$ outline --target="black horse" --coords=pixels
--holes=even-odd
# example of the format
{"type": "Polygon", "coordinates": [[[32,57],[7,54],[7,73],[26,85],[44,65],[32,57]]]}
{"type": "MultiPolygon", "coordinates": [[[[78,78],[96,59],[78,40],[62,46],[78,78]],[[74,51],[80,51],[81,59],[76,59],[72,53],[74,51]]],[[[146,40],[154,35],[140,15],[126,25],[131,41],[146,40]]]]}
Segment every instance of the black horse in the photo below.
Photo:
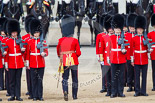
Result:
{"type": "Polygon", "coordinates": [[[23,17],[23,12],[22,1],[19,5],[17,2],[17,0],[10,0],[6,6],[2,9],[3,11],[3,15],[6,17],[15,19],[19,20],[22,15],[23,17]]]}
{"type": "Polygon", "coordinates": [[[82,21],[84,17],[85,13],[85,4],[84,0],[74,0],[74,5],[75,13],[76,23],[75,23],[77,27],[77,33],[79,44],[80,42],[80,32],[82,24],[82,21]]]}
{"type": "Polygon", "coordinates": [[[96,41],[96,38],[99,33],[103,32],[103,26],[102,24],[104,23],[102,23],[104,19],[104,17],[108,14],[115,14],[116,12],[111,0],[105,0],[98,2],[95,1],[97,0],[91,1],[93,0],[87,0],[87,3],[86,14],[88,17],[88,23],[90,27],[91,35],[91,46],[94,46],[96,41]],[[93,32],[95,35],[95,39],[94,41],[93,32]]]}
{"type": "Polygon", "coordinates": [[[49,12],[45,5],[43,4],[43,0],[35,0],[35,2],[30,12],[31,13],[27,15],[32,15],[36,18],[40,20],[42,25],[43,31],[43,37],[45,40],[46,36],[46,35],[48,32],[49,27],[50,23],[50,19],[49,12]]]}

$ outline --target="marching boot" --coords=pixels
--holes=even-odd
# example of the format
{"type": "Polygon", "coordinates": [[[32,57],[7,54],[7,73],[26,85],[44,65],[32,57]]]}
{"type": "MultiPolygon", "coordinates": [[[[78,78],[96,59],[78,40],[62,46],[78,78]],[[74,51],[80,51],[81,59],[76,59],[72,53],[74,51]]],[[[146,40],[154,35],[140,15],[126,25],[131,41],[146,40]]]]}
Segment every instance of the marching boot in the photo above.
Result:
{"type": "Polygon", "coordinates": [[[39,98],[39,101],[44,101],[44,99],[43,98],[39,98]]]}
{"type": "Polygon", "coordinates": [[[28,92],[24,95],[29,95],[29,92],[28,92]]]}
{"type": "Polygon", "coordinates": [[[147,93],[143,94],[142,92],[141,95],[142,96],[149,96],[147,93]]]}
{"type": "Polygon", "coordinates": [[[10,96],[9,92],[8,94],[7,92],[6,96],[10,96]]]}
{"type": "Polygon", "coordinates": [[[134,97],[136,97],[140,96],[140,93],[136,93],[135,92],[134,97]]]}
{"type": "Polygon", "coordinates": [[[19,101],[23,101],[23,99],[19,97],[16,97],[16,100],[19,101]]]}
{"type": "Polygon", "coordinates": [[[108,91],[106,89],[102,89],[101,91],[100,89],[100,93],[103,93],[108,91]]]}
{"type": "Polygon", "coordinates": [[[118,97],[125,97],[125,95],[123,94],[118,94],[118,97]]]}
{"type": "Polygon", "coordinates": [[[9,101],[14,101],[15,99],[15,97],[12,97],[7,100],[9,101]]]}
{"type": "Polygon", "coordinates": [[[108,93],[104,96],[111,96],[111,93],[107,92],[108,93]]]}
{"type": "Polygon", "coordinates": [[[152,91],[155,91],[155,88],[153,88],[152,91]]]}
{"type": "Polygon", "coordinates": [[[68,94],[65,90],[64,95],[64,100],[67,101],[68,101],[68,94]]]}

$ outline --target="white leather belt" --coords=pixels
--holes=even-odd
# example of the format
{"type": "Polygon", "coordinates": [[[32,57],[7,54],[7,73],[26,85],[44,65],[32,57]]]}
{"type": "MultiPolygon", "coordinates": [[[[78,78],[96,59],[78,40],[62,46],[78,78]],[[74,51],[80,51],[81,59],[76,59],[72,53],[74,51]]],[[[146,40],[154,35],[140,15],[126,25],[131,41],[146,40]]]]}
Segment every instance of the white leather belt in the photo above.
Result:
{"type": "Polygon", "coordinates": [[[121,51],[121,49],[111,49],[111,51],[121,51]]]}
{"type": "Polygon", "coordinates": [[[155,45],[150,46],[153,47],[155,47],[155,45]]]}
{"type": "Polygon", "coordinates": [[[21,54],[22,53],[18,53],[14,54],[9,54],[9,56],[20,56],[21,54]]]}
{"type": "Polygon", "coordinates": [[[30,55],[42,55],[39,53],[30,53],[30,55]]]}
{"type": "Polygon", "coordinates": [[[139,51],[135,50],[135,53],[146,53],[147,51],[148,50],[139,51]]]}

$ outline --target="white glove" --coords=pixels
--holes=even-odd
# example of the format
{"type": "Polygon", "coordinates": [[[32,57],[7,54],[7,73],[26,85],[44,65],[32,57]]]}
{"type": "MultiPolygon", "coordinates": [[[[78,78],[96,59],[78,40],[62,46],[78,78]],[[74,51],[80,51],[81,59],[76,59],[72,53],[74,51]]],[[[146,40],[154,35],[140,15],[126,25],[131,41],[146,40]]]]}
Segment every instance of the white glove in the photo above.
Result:
{"type": "Polygon", "coordinates": [[[102,65],[104,65],[104,61],[103,61],[99,63],[102,65]]]}

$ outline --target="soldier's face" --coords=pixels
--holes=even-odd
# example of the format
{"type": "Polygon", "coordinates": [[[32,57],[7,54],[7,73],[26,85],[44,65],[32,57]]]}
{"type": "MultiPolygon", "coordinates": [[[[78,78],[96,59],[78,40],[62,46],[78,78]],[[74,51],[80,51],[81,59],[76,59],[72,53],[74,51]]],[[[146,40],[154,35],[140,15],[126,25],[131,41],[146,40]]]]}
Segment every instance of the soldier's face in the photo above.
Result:
{"type": "Polygon", "coordinates": [[[130,32],[135,32],[135,28],[133,27],[129,27],[130,32]]]}
{"type": "Polygon", "coordinates": [[[114,28],[114,32],[117,34],[120,34],[121,33],[121,29],[119,28],[114,28]]]}
{"type": "Polygon", "coordinates": [[[34,35],[35,38],[38,38],[40,36],[40,32],[35,32],[34,35]]]}
{"type": "Polygon", "coordinates": [[[3,36],[7,36],[6,35],[4,31],[1,31],[1,35],[3,36]]]}
{"type": "Polygon", "coordinates": [[[145,31],[141,28],[137,28],[137,33],[139,34],[143,34],[143,31],[145,31]]]}
{"type": "Polygon", "coordinates": [[[112,28],[111,28],[108,30],[109,34],[114,34],[114,32],[112,28]]]}
{"type": "Polygon", "coordinates": [[[124,32],[128,31],[127,27],[123,27],[123,31],[126,31],[124,32]]]}
{"type": "Polygon", "coordinates": [[[16,32],[12,32],[11,35],[13,38],[16,38],[18,33],[16,32]]]}

